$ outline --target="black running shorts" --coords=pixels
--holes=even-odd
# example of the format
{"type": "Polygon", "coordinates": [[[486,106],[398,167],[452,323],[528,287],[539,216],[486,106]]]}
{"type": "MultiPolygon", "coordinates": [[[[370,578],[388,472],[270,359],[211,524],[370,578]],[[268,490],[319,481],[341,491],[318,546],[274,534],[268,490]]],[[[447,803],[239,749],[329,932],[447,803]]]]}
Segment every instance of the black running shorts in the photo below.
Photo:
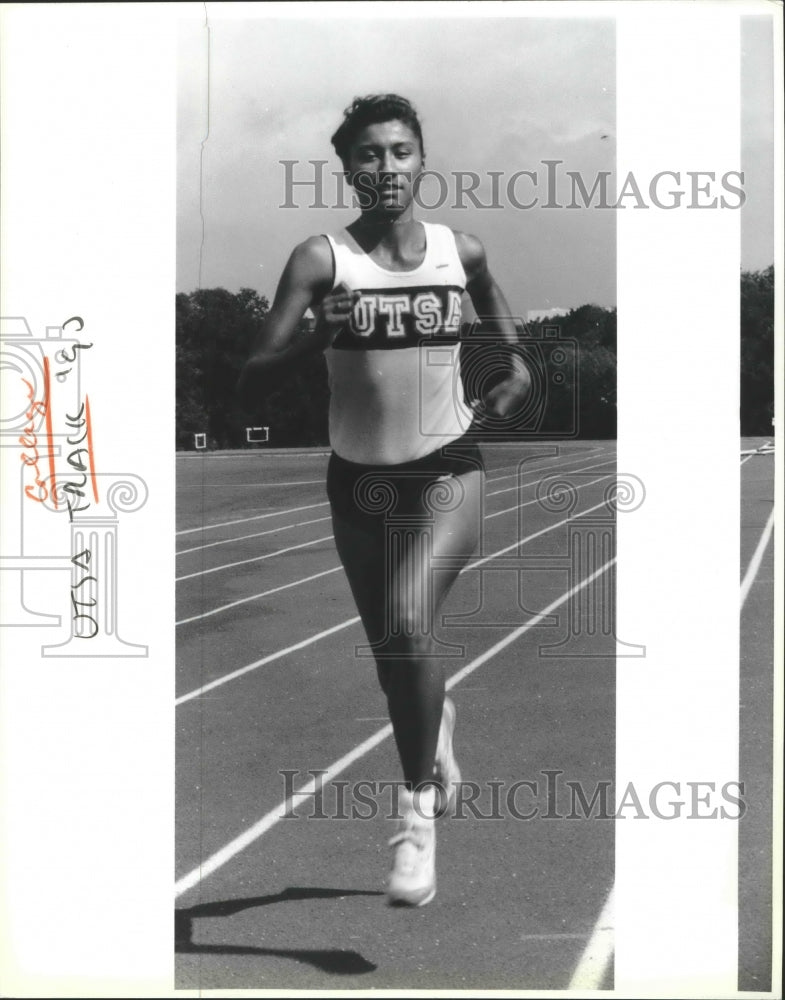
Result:
{"type": "Polygon", "coordinates": [[[435,512],[451,510],[460,503],[463,495],[454,478],[476,470],[484,471],[484,461],[476,441],[464,436],[427,455],[413,461],[392,465],[367,465],[348,461],[332,452],[327,471],[327,493],[333,511],[342,518],[369,525],[381,523],[388,519],[431,518],[435,512]]]}

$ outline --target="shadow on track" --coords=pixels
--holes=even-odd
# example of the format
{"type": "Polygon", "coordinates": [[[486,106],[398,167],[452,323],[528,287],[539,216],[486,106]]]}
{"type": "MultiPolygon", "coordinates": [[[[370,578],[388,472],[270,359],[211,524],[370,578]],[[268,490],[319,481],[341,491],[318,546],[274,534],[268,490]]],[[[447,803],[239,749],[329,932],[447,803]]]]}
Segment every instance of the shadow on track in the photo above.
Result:
{"type": "Polygon", "coordinates": [[[240,899],[210,902],[175,911],[175,951],[179,953],[271,956],[288,958],[311,965],[323,972],[347,975],[363,974],[374,971],[378,967],[355,951],[343,949],[284,949],[225,944],[197,944],[192,941],[194,919],[205,917],[229,917],[241,911],[278,903],[320,899],[334,899],[352,896],[377,896],[383,894],[378,891],[308,887],[290,887],[276,894],[240,899]]]}

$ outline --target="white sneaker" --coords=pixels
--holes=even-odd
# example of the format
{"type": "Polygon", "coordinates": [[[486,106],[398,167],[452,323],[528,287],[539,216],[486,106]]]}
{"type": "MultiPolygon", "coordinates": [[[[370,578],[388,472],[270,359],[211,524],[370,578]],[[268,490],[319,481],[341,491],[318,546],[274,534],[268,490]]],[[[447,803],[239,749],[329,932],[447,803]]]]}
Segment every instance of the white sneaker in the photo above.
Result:
{"type": "Polygon", "coordinates": [[[435,821],[434,817],[435,795],[434,788],[430,786],[414,794],[406,789],[402,789],[399,801],[402,813],[399,830],[388,843],[395,848],[393,863],[387,885],[387,902],[392,905],[423,906],[432,900],[436,891],[435,862],[435,821]]]}
{"type": "Polygon", "coordinates": [[[434,765],[434,779],[437,786],[436,817],[441,817],[453,807],[458,785],[461,781],[461,773],[453,753],[453,737],[456,719],[456,708],[450,697],[445,697],[434,765]]]}

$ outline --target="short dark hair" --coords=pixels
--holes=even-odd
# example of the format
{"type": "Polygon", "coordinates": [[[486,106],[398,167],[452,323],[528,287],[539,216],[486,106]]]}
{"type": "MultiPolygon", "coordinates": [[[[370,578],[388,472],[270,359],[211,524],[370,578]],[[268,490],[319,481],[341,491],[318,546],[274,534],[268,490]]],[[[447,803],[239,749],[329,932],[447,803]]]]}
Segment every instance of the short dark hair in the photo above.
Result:
{"type": "Polygon", "coordinates": [[[397,94],[378,94],[356,98],[344,112],[344,120],[333,135],[331,141],[338,156],[345,165],[348,160],[352,143],[358,134],[368,125],[395,120],[399,120],[410,128],[418,139],[423,158],[425,154],[421,127],[417,114],[411,102],[397,94]]]}

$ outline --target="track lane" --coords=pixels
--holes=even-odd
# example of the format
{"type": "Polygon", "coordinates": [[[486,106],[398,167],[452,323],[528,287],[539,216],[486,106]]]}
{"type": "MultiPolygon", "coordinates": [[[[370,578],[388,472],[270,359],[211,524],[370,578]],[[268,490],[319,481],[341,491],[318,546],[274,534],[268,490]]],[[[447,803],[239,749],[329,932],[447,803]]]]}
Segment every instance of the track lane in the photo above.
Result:
{"type": "MultiPolygon", "coordinates": [[[[269,983],[292,988],[430,986],[532,988],[564,987],[589,935],[612,878],[613,845],[612,824],[606,821],[564,822],[475,819],[468,813],[465,819],[439,824],[440,891],[428,910],[407,914],[388,910],[377,896],[315,897],[292,906],[258,907],[252,900],[293,887],[317,886],[325,893],[342,889],[378,892],[387,868],[386,825],[380,817],[367,821],[286,820],[217,873],[199,892],[204,903],[246,899],[248,904],[239,928],[227,928],[227,921],[204,921],[196,927],[203,988],[227,983],[226,975],[237,987],[269,983]],[[314,955],[292,954],[293,943],[302,951],[352,952],[379,969],[342,976],[313,964],[314,955]],[[261,951],[244,957],[222,951],[222,942],[235,941],[264,942],[261,951]],[[482,947],[466,947],[482,926],[482,947]],[[395,933],[384,930],[395,919],[395,933]]],[[[525,778],[543,781],[542,770],[555,768],[588,787],[613,775],[613,661],[611,655],[588,660],[540,660],[535,647],[542,635],[532,630],[521,643],[513,643],[453,691],[460,712],[457,744],[464,773],[510,785],[525,778]],[[585,740],[575,740],[575,723],[579,725],[585,740]],[[593,752],[584,752],[587,734],[593,752]]],[[[306,765],[330,750],[348,721],[328,710],[302,730],[310,746],[291,762],[306,765]]],[[[389,740],[346,776],[397,777],[397,763],[389,740]]],[[[372,677],[359,684],[357,711],[368,711],[362,694],[380,700],[372,677]]],[[[237,808],[236,795],[227,795],[225,809],[237,808]]],[[[478,634],[474,629],[466,631],[467,643],[478,634]]],[[[488,813],[488,792],[479,807],[488,813]]]]}
{"type": "MultiPolygon", "coordinates": [[[[328,456],[320,453],[309,468],[314,474],[314,486],[286,489],[275,488],[274,496],[266,493],[264,484],[249,496],[244,484],[250,476],[249,461],[241,456],[212,456],[181,463],[178,467],[177,534],[183,545],[190,535],[191,545],[199,532],[205,531],[210,542],[216,537],[213,532],[230,526],[278,517],[286,512],[299,510],[315,501],[327,505],[324,489],[328,456]],[[222,488],[242,487],[241,495],[212,495],[216,478],[222,488]]],[[[526,445],[482,445],[489,481],[506,478],[505,473],[515,474],[518,463],[523,459],[526,468],[546,467],[548,463],[576,459],[589,461],[600,454],[615,455],[615,442],[571,442],[544,446],[548,451],[557,450],[556,456],[545,453],[543,447],[526,445]]],[[[277,481],[296,480],[297,458],[282,458],[270,465],[274,455],[258,454],[252,458],[265,473],[256,476],[260,481],[269,478],[271,486],[277,481]]]]}
{"type": "MultiPolygon", "coordinates": [[[[370,822],[343,823],[337,834],[334,823],[304,822],[267,835],[261,859],[250,850],[216,877],[206,905],[239,898],[237,916],[227,920],[192,918],[192,953],[179,956],[179,985],[188,985],[189,968],[203,986],[352,987],[371,985],[375,972],[340,973],[341,965],[379,967],[373,986],[434,985],[564,986],[587,938],[612,876],[612,849],[604,823],[555,824],[563,829],[557,837],[545,823],[539,843],[535,824],[520,824],[499,842],[497,824],[467,819],[465,823],[453,822],[440,839],[440,890],[436,900],[446,909],[443,918],[433,908],[423,928],[420,910],[401,925],[390,943],[383,928],[394,915],[374,896],[313,895],[293,902],[254,904],[256,894],[275,896],[290,883],[303,889],[302,858],[319,857],[312,885],[320,891],[354,887],[361,892],[377,892],[387,868],[386,826],[370,822]],[[564,857],[590,858],[596,879],[572,902],[563,869],[564,857]],[[493,945],[468,961],[465,928],[482,916],[493,945]],[[508,913],[498,907],[499,893],[506,899],[520,877],[524,886],[513,934],[508,913]],[[437,968],[432,958],[435,941],[446,962],[437,968]],[[540,862],[533,872],[522,861],[528,852],[540,862]],[[450,875],[464,869],[473,871],[468,880],[450,875]],[[595,850],[584,841],[590,832],[598,838],[595,850]],[[347,884],[347,857],[352,877],[347,884]]],[[[257,787],[247,794],[247,768],[259,760],[259,738],[282,754],[291,746],[291,760],[305,768],[348,731],[369,732],[383,710],[372,671],[353,664],[343,641],[322,650],[327,665],[312,660],[280,675],[302,716],[295,739],[266,677],[258,700],[249,692],[224,704],[212,692],[184,727],[183,745],[192,749],[201,729],[204,760],[193,762],[192,774],[207,779],[206,815],[229,820],[270,795],[257,787]],[[225,722],[229,715],[239,744],[231,745],[225,722]],[[236,761],[248,761],[238,779],[236,761]],[[254,704],[265,704],[263,720],[254,704]],[[214,798],[222,788],[226,799],[214,798]],[[298,701],[307,692],[307,705],[298,701]]],[[[547,692],[554,721],[593,704],[584,689],[586,671],[572,660],[563,674],[552,660],[544,668],[532,706],[536,719],[522,723],[532,732],[528,743],[543,739],[541,766],[553,763],[553,723],[542,726],[543,695],[547,692]]],[[[522,761],[511,751],[509,768],[487,769],[488,732],[499,730],[487,708],[488,686],[467,681],[455,688],[455,697],[469,699],[459,708],[469,768],[509,782],[537,764],[539,751],[522,761]]],[[[521,665],[537,657],[516,646],[482,668],[510,678],[507,687],[491,685],[500,718],[515,718],[514,691],[521,683],[521,665]]],[[[588,727],[596,725],[595,748],[613,731],[604,713],[613,713],[612,685],[606,663],[605,683],[594,688],[598,700],[588,727]]],[[[367,760],[372,774],[398,774],[394,753],[381,747],[367,760]]],[[[518,595],[511,588],[497,587],[492,619],[507,620],[518,595]]],[[[453,590],[457,605],[472,606],[477,590],[469,574],[453,590]]],[[[465,628],[467,644],[487,648],[493,630],[465,628]]],[[[509,540],[510,525],[501,517],[490,523],[493,540],[509,540]]],[[[571,732],[564,739],[578,759],[585,759],[571,732]]],[[[180,829],[199,827],[198,809],[180,829]]],[[[588,764],[589,778],[599,765],[596,748],[588,764]]],[[[547,586],[564,591],[562,573],[547,586]]],[[[550,534],[554,552],[566,540],[550,534]]],[[[270,785],[269,772],[258,773],[259,784],[270,785]]],[[[184,706],[182,720],[196,707],[184,706]]],[[[219,831],[202,828],[208,839],[219,831]]],[[[189,810],[187,794],[179,809],[189,810]]]]}
{"type": "MultiPolygon", "coordinates": [[[[291,600],[284,594],[266,602],[261,615],[246,608],[239,609],[225,620],[217,633],[209,621],[179,645],[178,656],[187,673],[181,672],[180,691],[184,693],[213,680],[227,672],[223,664],[242,664],[259,658],[259,644],[253,638],[262,628],[268,655],[290,645],[291,600]],[[251,649],[257,654],[245,661],[242,657],[251,649]]],[[[343,573],[317,582],[308,589],[308,600],[298,611],[298,639],[334,627],[338,621],[356,619],[356,611],[343,573]]],[[[509,548],[502,577],[482,577],[497,583],[499,601],[504,602],[503,612],[493,612],[492,622],[507,624],[521,621],[522,610],[517,606],[517,585],[509,570],[516,565],[524,565],[529,552],[521,552],[522,559],[512,559],[519,544],[516,538],[516,526],[506,517],[487,523],[485,532],[484,551],[509,548]]],[[[544,532],[536,541],[536,553],[562,552],[566,542],[565,518],[531,507],[533,533],[544,532]]],[[[352,643],[364,641],[361,627],[358,623],[347,636],[332,636],[312,652],[318,664],[323,659],[332,664],[350,660],[352,643]]],[[[471,609],[478,599],[476,573],[470,571],[460,579],[445,610],[446,615],[460,608],[471,609]]],[[[472,641],[484,642],[487,630],[473,622],[472,641]]],[[[582,501],[581,510],[591,507],[596,496],[582,501]]],[[[288,668],[285,660],[279,668],[285,676],[288,668]]],[[[538,584],[544,575],[536,573],[538,584]]],[[[564,574],[558,572],[557,577],[564,581],[564,574]]]]}
{"type": "MultiPolygon", "coordinates": [[[[554,531],[565,530],[570,518],[563,517],[558,520],[551,517],[543,526],[503,546],[480,557],[476,557],[461,571],[461,575],[475,570],[499,557],[517,553],[525,546],[554,531]]],[[[239,598],[228,604],[216,607],[188,619],[180,620],[178,624],[197,622],[202,626],[212,615],[225,611],[233,614],[244,605],[246,613],[261,595],[257,594],[239,598]]],[[[529,500],[486,515],[484,537],[482,549],[487,552],[489,535],[487,528],[489,522],[501,515],[509,515],[522,512],[522,508],[536,506],[536,517],[544,514],[537,500],[529,500]]],[[[242,676],[259,666],[278,658],[276,650],[253,663],[238,668],[222,676],[229,677],[242,676]]],[[[595,488],[594,492],[604,494],[608,480],[608,475],[601,475],[578,485],[575,490],[595,488]]],[[[306,578],[309,582],[318,581],[314,586],[330,586],[330,575],[341,567],[333,567],[306,578]]],[[[580,513],[573,513],[572,520],[605,507],[605,497],[598,502],[588,506],[580,513]]],[[[202,656],[200,675],[202,687],[206,682],[208,690],[221,682],[219,677],[205,678],[202,656]]],[[[331,634],[332,626],[326,626],[300,642],[318,641],[321,636],[331,634]]],[[[267,591],[266,595],[281,594],[286,588],[280,586],[267,591]]],[[[343,621],[344,626],[357,619],[353,616],[343,621]]],[[[181,700],[192,695],[181,695],[181,700]]]]}
{"type": "MultiPolygon", "coordinates": [[[[738,985],[740,990],[759,991],[771,990],[773,873],[772,862],[773,715],[774,691],[772,666],[774,662],[773,601],[774,547],[772,538],[760,551],[760,564],[753,578],[749,576],[750,567],[763,538],[772,511],[774,456],[752,454],[742,468],[742,519],[740,573],[743,587],[746,578],[749,584],[741,618],[740,699],[740,752],[739,775],[744,784],[748,810],[739,823],[739,922],[738,985]]],[[[758,449],[764,441],[756,440],[743,442],[743,448],[758,449]]]]}
{"type": "MultiPolygon", "coordinates": [[[[269,544],[276,545],[279,534],[298,528],[319,524],[326,525],[330,520],[330,514],[279,524],[273,527],[267,527],[260,531],[250,532],[199,544],[179,550],[177,556],[193,555],[197,557],[187,561],[186,566],[207,567],[204,572],[213,571],[222,564],[220,560],[232,559],[239,560],[248,554],[249,546],[239,544],[255,539],[275,535],[269,544]],[[235,549],[224,549],[212,560],[204,555],[207,550],[236,544],[235,549]]],[[[566,470],[577,473],[602,469],[615,464],[615,457],[604,458],[599,457],[587,465],[585,458],[576,458],[545,469],[530,470],[525,468],[509,475],[488,479],[486,484],[485,500],[529,488],[534,489],[542,477],[566,470]],[[514,485],[491,488],[494,484],[512,479],[518,480],[514,485]]],[[[195,574],[177,576],[178,581],[195,574]]],[[[251,549],[256,550],[255,544],[251,549]]],[[[186,574],[184,569],[179,571],[186,574]]]]}
{"type": "MultiPolygon", "coordinates": [[[[331,535],[278,549],[274,549],[267,553],[241,560],[226,566],[220,566],[205,570],[201,573],[189,574],[179,579],[199,580],[198,597],[203,609],[207,598],[207,588],[204,578],[215,572],[243,567],[251,567],[260,562],[277,556],[308,548],[315,545],[333,540],[331,535]]],[[[261,592],[251,593],[227,603],[214,606],[177,620],[175,624],[179,626],[204,619],[246,603],[253,602],[278,591],[291,588],[328,574],[341,567],[335,567],[331,569],[320,571],[261,592]]],[[[540,505],[541,501],[536,497],[529,500],[524,500],[485,514],[483,518],[484,523],[504,515],[515,513],[521,514],[525,508],[540,505]]],[[[595,485],[601,482],[610,485],[613,473],[603,473],[598,470],[596,475],[576,485],[575,492],[595,485]]],[[[523,537],[520,544],[524,544],[541,533],[544,529],[523,537]]],[[[217,588],[213,585],[214,593],[221,593],[220,583],[217,588]]],[[[557,525],[551,525],[546,530],[551,530],[557,525]]],[[[559,524],[567,523],[564,518],[559,524]]]]}
{"type": "MultiPolygon", "coordinates": [[[[525,852],[494,853],[495,836],[484,840],[485,831],[496,823],[452,823],[440,840],[440,867],[447,865],[450,880],[442,878],[436,900],[426,911],[392,915],[375,895],[387,865],[384,824],[368,833],[373,821],[342,824],[362,828],[356,833],[334,832],[335,822],[305,822],[268,834],[258,855],[252,849],[217,877],[205,905],[219,911],[192,918],[193,952],[177,957],[181,975],[193,974],[203,987],[340,988],[429,985],[438,988],[454,987],[563,988],[601,911],[608,885],[585,886],[585,872],[565,872],[562,862],[567,853],[589,863],[598,858],[597,873],[612,876],[612,857],[591,853],[585,840],[571,845],[558,835],[566,823],[539,824],[554,832],[542,846],[528,840],[525,852]],[[509,930],[510,912],[498,903],[510,890],[511,878],[521,876],[516,863],[525,855],[548,860],[540,878],[534,873],[521,907],[515,911],[521,945],[513,948],[509,930]],[[318,857],[314,893],[303,882],[303,860],[318,857]],[[482,927],[483,951],[467,950],[467,927],[482,927]],[[474,876],[466,893],[453,875],[469,870],[474,876]],[[559,889],[573,884],[585,890],[579,899],[559,889]],[[284,895],[289,885],[306,890],[302,899],[284,895]],[[391,943],[385,921],[399,917],[391,943]],[[340,897],[341,890],[353,888],[364,895],[340,897]],[[576,911],[587,898],[591,901],[581,917],[576,911]],[[347,882],[347,856],[352,856],[351,877],[347,882]],[[440,919],[433,907],[446,909],[445,920],[440,919]],[[552,856],[548,855],[555,835],[559,843],[552,856]],[[474,978],[486,959],[490,966],[474,978]]],[[[542,709],[543,689],[537,689],[537,710],[528,731],[545,739],[540,760],[554,762],[564,747],[559,728],[559,718],[581,719],[580,708],[589,708],[588,723],[603,712],[611,685],[595,684],[589,690],[599,701],[565,703],[565,691],[585,700],[587,689],[580,671],[546,672],[545,685],[557,708],[548,716],[542,709]]],[[[509,703],[514,681],[503,692],[497,715],[488,710],[489,685],[457,687],[454,696],[470,699],[459,703],[460,732],[465,732],[467,745],[461,745],[461,763],[480,748],[497,747],[498,720],[513,714],[509,703]]],[[[743,650],[751,651],[744,629],[751,610],[760,604],[764,613],[753,634],[766,627],[769,558],[765,555],[742,618],[743,650]]],[[[568,734],[579,764],[592,757],[588,780],[603,773],[598,753],[603,741],[592,742],[592,730],[580,729],[580,740],[568,734]]],[[[740,957],[753,955],[747,988],[760,989],[761,956],[744,939],[743,923],[740,957]]],[[[745,524],[742,531],[742,572],[760,534],[745,524]]],[[[751,771],[759,764],[758,730],[747,761],[751,771]]],[[[746,669],[760,679],[760,658],[752,656],[746,669]]],[[[757,456],[743,466],[743,483],[759,461],[757,456]]],[[[747,901],[747,908],[760,905],[760,885],[747,901]]],[[[771,707],[758,695],[757,721],[771,707]]],[[[379,708],[371,703],[362,711],[372,717],[379,708]]],[[[754,858],[748,856],[753,877],[760,869],[754,858]]],[[[536,669],[527,676],[542,681],[536,669]]],[[[517,824],[534,831],[535,824],[517,824]]],[[[527,658],[538,664],[536,653],[527,658]]]]}
{"type": "MultiPolygon", "coordinates": [[[[388,866],[387,825],[382,821],[296,821],[278,826],[214,876],[212,882],[183,896],[181,927],[189,928],[178,961],[178,987],[229,988],[449,988],[565,988],[614,877],[611,823],[484,821],[469,817],[440,827],[438,895],[432,906],[411,914],[390,911],[377,896],[388,866]],[[473,949],[477,926],[482,928],[482,945],[473,949]],[[340,898],[342,889],[361,893],[340,898]],[[590,878],[575,863],[585,862],[590,878]]],[[[226,843],[226,830],[241,829],[243,820],[276,803],[282,781],[276,772],[283,759],[304,770],[316,760],[334,760],[352,733],[356,742],[373,732],[384,712],[371,665],[346,654],[348,630],[261,673],[248,687],[245,681],[216,690],[178,710],[178,871],[205,856],[201,847],[226,843]]],[[[464,772],[509,783],[552,765],[589,784],[613,771],[613,660],[541,660],[536,651],[542,632],[535,629],[460,683],[453,691],[459,710],[458,748],[464,772]]],[[[271,639],[297,616],[298,628],[331,598],[334,616],[355,613],[350,594],[338,573],[304,603],[293,590],[264,621],[271,639]]],[[[236,646],[250,646],[249,624],[257,631],[259,614],[193,628],[187,659],[200,653],[237,663],[236,646]]],[[[490,621],[521,620],[513,574],[500,574],[491,586],[490,621]]],[[[452,626],[449,637],[464,635],[468,658],[486,651],[506,629],[452,626]]],[[[368,755],[366,767],[346,774],[397,777],[397,762],[389,740],[368,755]]],[[[519,520],[511,513],[486,522],[486,552],[514,542],[519,520]]],[[[471,609],[480,596],[476,574],[466,574],[455,586],[445,613],[471,609]]],[[[538,572],[531,601],[564,592],[565,574],[538,572]]],[[[537,539],[536,554],[564,553],[565,527],[537,539]]],[[[523,515],[532,532],[548,524],[533,505],[523,515]]],[[[511,507],[510,494],[496,502],[511,507]]]]}

